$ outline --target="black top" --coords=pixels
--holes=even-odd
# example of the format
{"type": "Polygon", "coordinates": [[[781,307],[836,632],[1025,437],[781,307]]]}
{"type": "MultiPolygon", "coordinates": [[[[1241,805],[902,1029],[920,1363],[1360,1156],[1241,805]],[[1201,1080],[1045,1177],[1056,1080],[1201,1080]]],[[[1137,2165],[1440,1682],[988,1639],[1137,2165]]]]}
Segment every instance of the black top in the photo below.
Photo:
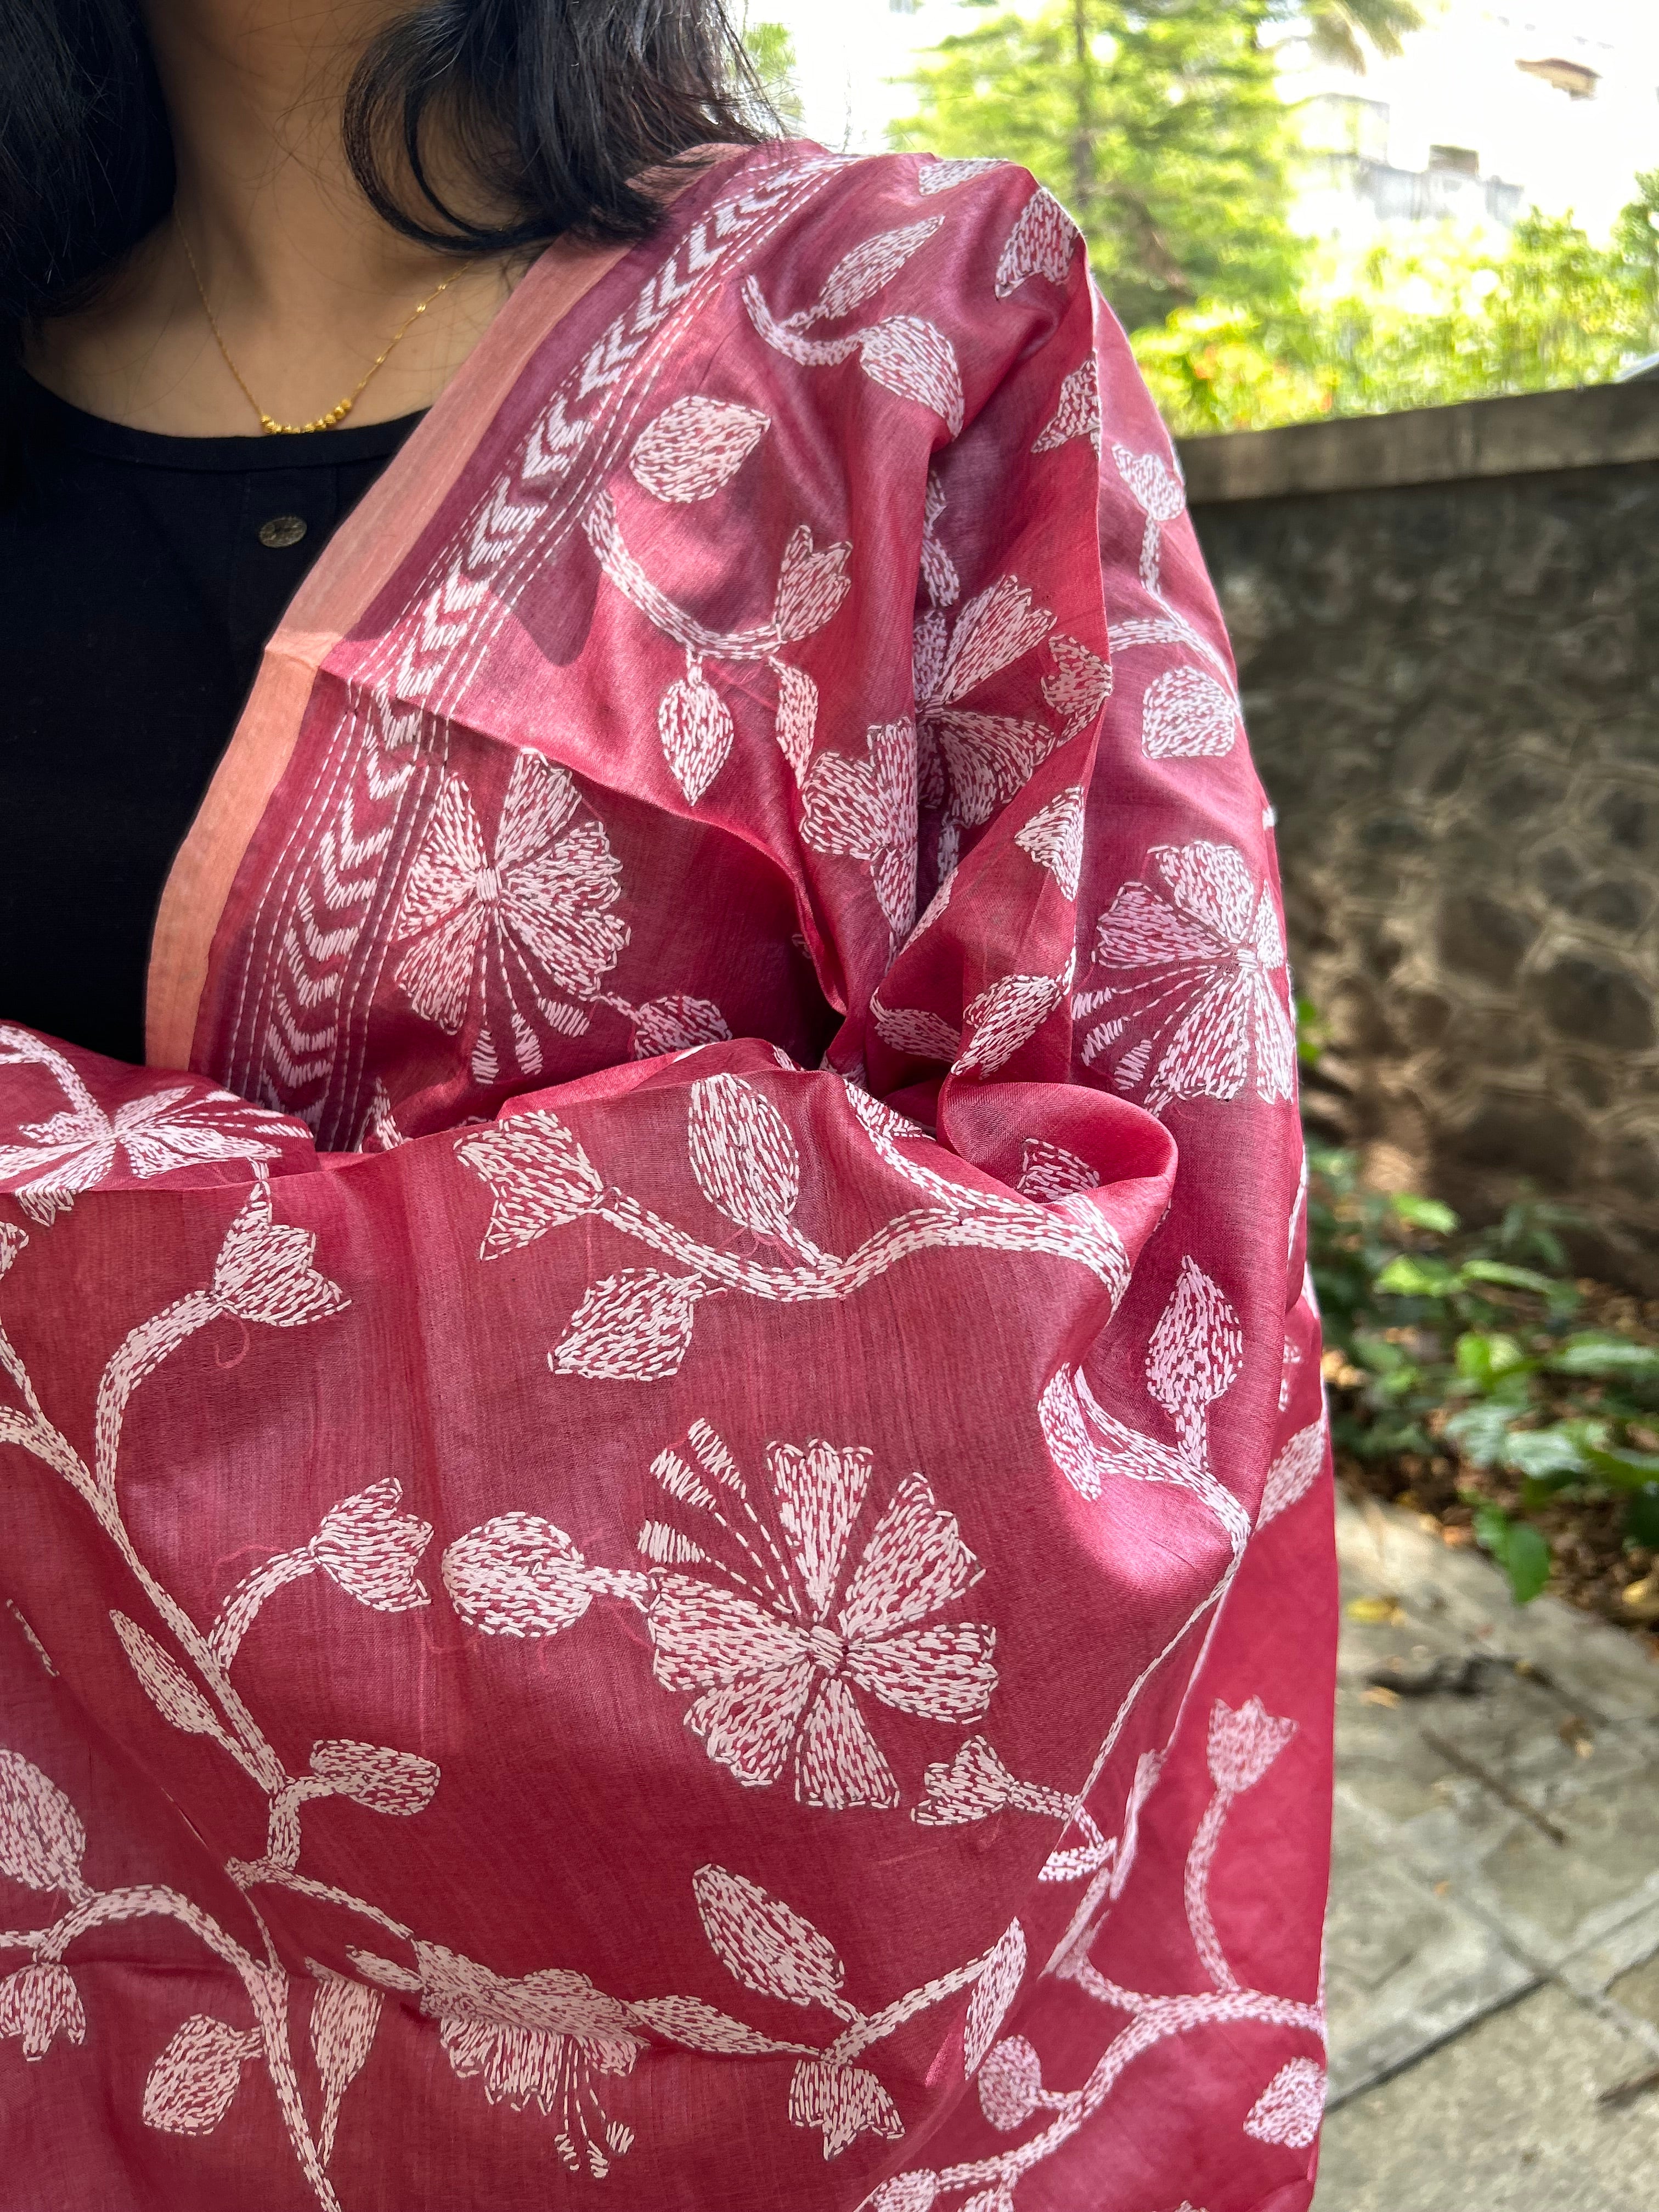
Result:
{"type": "Polygon", "coordinates": [[[134,430],[87,415],[32,384],[24,397],[27,488],[21,502],[0,512],[0,819],[6,830],[0,872],[0,1016],[130,1061],[143,1061],[145,974],[150,935],[164,881],[246,702],[264,642],[334,527],[361,498],[420,418],[289,435],[188,439],[134,430]]]}

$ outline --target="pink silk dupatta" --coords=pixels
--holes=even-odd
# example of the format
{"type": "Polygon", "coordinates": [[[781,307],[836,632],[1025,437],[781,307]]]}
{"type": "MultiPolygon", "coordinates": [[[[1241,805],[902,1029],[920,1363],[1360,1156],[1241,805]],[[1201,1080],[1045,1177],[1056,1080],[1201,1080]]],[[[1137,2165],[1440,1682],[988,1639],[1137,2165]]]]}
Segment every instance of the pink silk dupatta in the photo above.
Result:
{"type": "Polygon", "coordinates": [[[898,156],[854,163],[799,145],[721,161],[626,258],[540,263],[301,593],[176,870],[156,938],[148,1070],[0,1029],[0,2203],[21,2212],[409,2212],[578,2203],[676,2212],[1296,2212],[1307,2205],[1324,2085],[1318,1966],[1328,1848],[1334,1605],[1316,1316],[1304,1285],[1303,1153],[1269,822],[1170,448],[1060,208],[1012,166],[898,156]]]}

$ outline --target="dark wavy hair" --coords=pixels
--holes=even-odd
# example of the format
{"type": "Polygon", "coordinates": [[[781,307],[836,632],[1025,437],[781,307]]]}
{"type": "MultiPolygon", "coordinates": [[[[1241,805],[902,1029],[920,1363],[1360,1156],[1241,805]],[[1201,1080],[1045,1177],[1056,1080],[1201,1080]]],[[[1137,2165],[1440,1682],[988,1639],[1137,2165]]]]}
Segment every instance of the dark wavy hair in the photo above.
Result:
{"type": "MultiPolygon", "coordinates": [[[[351,167],[371,206],[399,233],[440,250],[470,254],[531,247],[562,234],[627,241],[648,231],[658,205],[635,180],[712,143],[755,143],[775,132],[775,121],[720,0],[420,0],[376,37],[357,65],[344,98],[342,133],[351,167]],[[480,204],[504,211],[500,222],[480,222],[448,203],[428,169],[432,124],[440,115],[480,204]]],[[[21,334],[33,320],[79,305],[168,210],[174,185],[169,128],[137,0],[4,0],[0,43],[0,363],[15,360],[21,334]]]]}

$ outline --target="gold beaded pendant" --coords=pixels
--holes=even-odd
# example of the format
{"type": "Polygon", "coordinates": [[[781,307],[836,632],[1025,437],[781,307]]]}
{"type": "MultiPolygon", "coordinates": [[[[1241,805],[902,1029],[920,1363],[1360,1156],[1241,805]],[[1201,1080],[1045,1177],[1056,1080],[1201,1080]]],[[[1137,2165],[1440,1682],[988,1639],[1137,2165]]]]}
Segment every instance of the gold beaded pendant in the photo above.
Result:
{"type": "Polygon", "coordinates": [[[318,418],[301,423],[283,422],[262,410],[229,355],[210,307],[189,241],[174,212],[174,222],[211,333],[229,372],[253,410],[264,434],[301,434],[330,429],[338,425],[351,411],[368,385],[412,324],[464,271],[457,270],[413,309],[396,331],[355,389],[318,418]]]}

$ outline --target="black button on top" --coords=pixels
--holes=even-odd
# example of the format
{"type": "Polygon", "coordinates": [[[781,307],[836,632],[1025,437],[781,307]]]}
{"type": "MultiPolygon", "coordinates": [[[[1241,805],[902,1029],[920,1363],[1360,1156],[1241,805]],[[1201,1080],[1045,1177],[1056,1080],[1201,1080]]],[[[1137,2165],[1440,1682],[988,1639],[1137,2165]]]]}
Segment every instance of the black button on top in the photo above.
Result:
{"type": "Polygon", "coordinates": [[[285,549],[298,544],[307,534],[308,526],[304,519],[295,514],[280,514],[269,518],[259,525],[257,535],[262,545],[273,550],[285,549]]]}

